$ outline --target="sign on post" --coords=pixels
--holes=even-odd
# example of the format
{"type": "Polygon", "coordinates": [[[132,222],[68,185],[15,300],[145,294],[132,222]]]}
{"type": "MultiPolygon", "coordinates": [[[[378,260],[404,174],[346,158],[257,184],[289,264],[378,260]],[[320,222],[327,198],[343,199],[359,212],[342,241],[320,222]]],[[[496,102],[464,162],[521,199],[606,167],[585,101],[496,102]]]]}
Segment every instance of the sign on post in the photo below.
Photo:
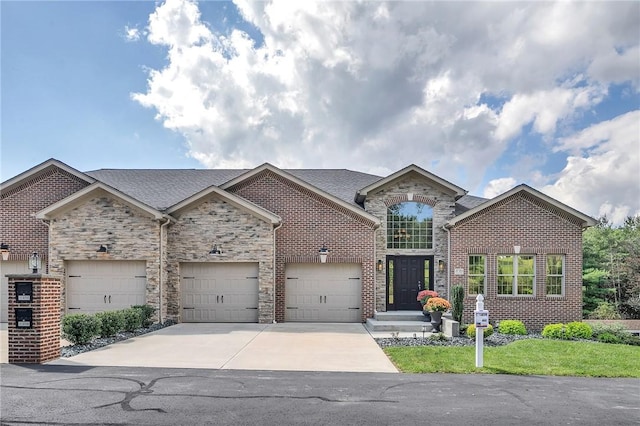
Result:
{"type": "Polygon", "coordinates": [[[484,330],[489,324],[489,315],[488,311],[484,309],[484,297],[480,293],[476,298],[476,308],[474,312],[474,320],[476,328],[476,367],[479,368],[483,367],[483,352],[484,330]]]}
{"type": "Polygon", "coordinates": [[[476,310],[475,312],[474,310],[475,318],[475,327],[478,328],[484,328],[488,327],[489,323],[489,314],[487,310],[476,310]]]}

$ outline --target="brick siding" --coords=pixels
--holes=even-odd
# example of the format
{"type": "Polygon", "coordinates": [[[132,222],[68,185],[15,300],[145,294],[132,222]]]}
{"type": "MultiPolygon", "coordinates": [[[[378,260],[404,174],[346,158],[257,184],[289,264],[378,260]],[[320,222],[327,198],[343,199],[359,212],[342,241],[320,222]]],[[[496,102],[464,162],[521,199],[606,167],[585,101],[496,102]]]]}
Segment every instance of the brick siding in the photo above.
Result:
{"type": "Polygon", "coordinates": [[[286,261],[295,260],[302,263],[310,263],[319,262],[318,250],[325,244],[331,251],[327,262],[346,263],[360,263],[362,267],[362,321],[373,316],[374,306],[374,238],[373,223],[342,207],[270,171],[266,171],[228,190],[280,216],[284,222],[276,232],[276,321],[283,322],[285,306],[285,275],[286,261]]]}
{"type": "MultiPolygon", "coordinates": [[[[456,224],[451,231],[451,262],[449,266],[453,285],[462,284],[467,292],[468,255],[473,254],[486,255],[485,307],[488,311],[492,323],[505,319],[515,319],[523,321],[529,330],[539,331],[548,323],[557,322],[580,321],[582,316],[582,229],[581,224],[559,215],[553,209],[538,202],[527,194],[520,192],[487,209],[456,224]],[[521,246],[520,254],[535,255],[535,296],[497,296],[497,256],[503,254],[514,255],[514,246],[521,246]],[[565,256],[565,287],[563,296],[546,295],[546,254],[560,254],[565,256]],[[464,276],[453,275],[456,268],[464,270],[464,276]]],[[[475,308],[475,295],[466,295],[463,321],[470,324],[475,308]]]]}

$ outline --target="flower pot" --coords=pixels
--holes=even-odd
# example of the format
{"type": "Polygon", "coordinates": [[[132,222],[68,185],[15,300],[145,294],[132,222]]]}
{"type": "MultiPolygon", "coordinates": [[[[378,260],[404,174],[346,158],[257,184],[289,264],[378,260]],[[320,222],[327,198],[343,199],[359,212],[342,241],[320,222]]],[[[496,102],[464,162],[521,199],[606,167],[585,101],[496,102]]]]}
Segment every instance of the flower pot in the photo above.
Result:
{"type": "Polygon", "coordinates": [[[432,321],[431,320],[431,313],[423,310],[422,312],[423,314],[423,321],[428,322],[432,321]]]}
{"type": "Polygon", "coordinates": [[[437,311],[432,311],[434,312],[430,312],[431,316],[431,324],[433,328],[433,332],[441,332],[440,328],[442,320],[442,316],[443,312],[437,311]]]}

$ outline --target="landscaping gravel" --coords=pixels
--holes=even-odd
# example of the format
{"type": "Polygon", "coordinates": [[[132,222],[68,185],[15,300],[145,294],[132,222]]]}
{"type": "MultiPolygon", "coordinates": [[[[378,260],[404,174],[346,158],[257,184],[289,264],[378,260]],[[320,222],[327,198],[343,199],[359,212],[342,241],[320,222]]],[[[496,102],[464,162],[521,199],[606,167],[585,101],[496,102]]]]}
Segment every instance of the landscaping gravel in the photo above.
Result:
{"type": "MultiPolygon", "coordinates": [[[[434,335],[424,338],[417,333],[415,338],[375,338],[378,345],[383,348],[389,347],[400,346],[412,347],[415,346],[475,346],[475,340],[467,337],[456,337],[450,338],[444,337],[433,337],[438,335],[434,335]]],[[[536,338],[542,338],[541,334],[511,335],[495,333],[484,339],[485,346],[500,346],[508,344],[517,340],[536,338]]]]}
{"type": "Polygon", "coordinates": [[[84,345],[74,345],[61,347],[61,358],[67,358],[86,352],[114,343],[161,329],[175,324],[175,321],[168,321],[162,324],[158,323],[154,324],[146,328],[141,328],[133,332],[121,332],[112,337],[104,338],[95,338],[91,343],[84,345]]]}

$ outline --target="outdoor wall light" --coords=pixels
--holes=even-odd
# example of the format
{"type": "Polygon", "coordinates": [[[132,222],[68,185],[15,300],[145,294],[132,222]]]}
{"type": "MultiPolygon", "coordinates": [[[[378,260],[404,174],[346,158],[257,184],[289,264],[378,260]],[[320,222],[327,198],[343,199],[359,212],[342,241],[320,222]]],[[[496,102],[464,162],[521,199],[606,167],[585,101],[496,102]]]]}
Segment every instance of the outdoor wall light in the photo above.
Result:
{"type": "Polygon", "coordinates": [[[32,273],[36,274],[39,272],[37,271],[41,269],[41,261],[40,257],[37,252],[33,252],[29,259],[29,268],[32,269],[32,273]]]}
{"type": "Polygon", "coordinates": [[[382,260],[378,260],[377,265],[377,269],[378,271],[382,271],[383,269],[383,262],[382,260]]]}
{"type": "Polygon", "coordinates": [[[514,246],[513,249],[514,247],[514,252],[515,254],[519,254],[520,252],[521,246],[514,246]]]}
{"type": "Polygon", "coordinates": [[[322,248],[319,249],[320,262],[322,263],[326,263],[327,259],[327,256],[330,251],[327,247],[323,244],[322,248]]]}
{"type": "Polygon", "coordinates": [[[212,255],[218,255],[222,254],[221,248],[220,250],[216,244],[215,243],[213,247],[209,252],[209,254],[212,255]]]}
{"type": "Polygon", "coordinates": [[[107,247],[104,245],[100,245],[99,249],[95,252],[102,253],[107,253],[108,251],[107,247]]]}
{"type": "Polygon", "coordinates": [[[445,270],[445,266],[446,266],[444,261],[443,260],[439,260],[438,263],[438,267],[441,272],[445,270]]]}
{"type": "Polygon", "coordinates": [[[1,243],[0,246],[0,251],[1,257],[3,261],[7,261],[9,257],[10,250],[9,249],[9,245],[4,243],[1,243]]]}

